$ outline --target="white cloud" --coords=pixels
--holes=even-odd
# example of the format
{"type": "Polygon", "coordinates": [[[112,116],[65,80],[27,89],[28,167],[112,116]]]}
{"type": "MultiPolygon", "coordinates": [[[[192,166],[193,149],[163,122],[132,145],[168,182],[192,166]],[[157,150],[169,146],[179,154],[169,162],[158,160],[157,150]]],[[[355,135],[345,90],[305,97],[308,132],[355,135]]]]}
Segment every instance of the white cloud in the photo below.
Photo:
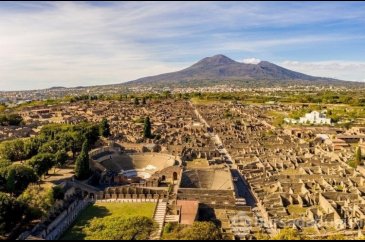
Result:
{"type": "Polygon", "coordinates": [[[256,58],[246,58],[248,59],[243,59],[243,63],[250,64],[257,64],[261,62],[261,60],[256,58]]]}
{"type": "Polygon", "coordinates": [[[302,72],[306,74],[317,76],[334,78],[342,80],[351,81],[365,81],[365,62],[360,62],[342,61],[334,60],[332,61],[311,62],[289,61],[284,61],[278,64],[284,67],[295,71],[302,72]]]}
{"type": "MultiPolygon", "coordinates": [[[[248,52],[268,52],[272,48],[282,46],[294,46],[310,43],[321,43],[352,39],[363,39],[363,36],[343,36],[339,34],[312,35],[304,33],[299,36],[254,36],[241,37],[246,29],[269,26],[277,28],[299,24],[330,20],[334,18],[341,20],[356,18],[358,20],[364,19],[364,12],[360,9],[338,14],[340,3],[308,5],[305,9],[294,4],[284,4],[275,8],[273,3],[264,4],[251,2],[235,3],[211,2],[186,2],[182,3],[172,2],[167,3],[155,2],[114,2],[100,3],[96,6],[86,2],[49,2],[45,3],[33,2],[17,2],[12,8],[0,8],[0,90],[41,88],[53,86],[72,86],[116,83],[136,79],[140,77],[178,70],[187,66],[201,58],[221,53],[248,52]]],[[[356,69],[358,73],[363,71],[356,69]]]]}
{"type": "MultiPolygon", "coordinates": [[[[55,85],[72,86],[117,83],[135,79],[147,75],[152,75],[176,70],[185,66],[178,62],[168,63],[161,61],[150,46],[141,44],[136,41],[141,35],[151,35],[153,31],[144,25],[138,25],[143,20],[133,21],[133,15],[143,19],[148,15],[153,16],[159,12],[150,11],[144,12],[142,7],[119,17],[120,12],[112,8],[96,8],[76,3],[63,3],[57,2],[54,9],[38,13],[28,12],[13,16],[6,14],[0,16],[0,60],[0,89],[8,90],[13,89],[28,89],[48,87],[55,85]]],[[[170,34],[161,30],[160,35],[165,37],[170,34]]],[[[149,22],[145,25],[151,25],[155,23],[149,22]]]]}

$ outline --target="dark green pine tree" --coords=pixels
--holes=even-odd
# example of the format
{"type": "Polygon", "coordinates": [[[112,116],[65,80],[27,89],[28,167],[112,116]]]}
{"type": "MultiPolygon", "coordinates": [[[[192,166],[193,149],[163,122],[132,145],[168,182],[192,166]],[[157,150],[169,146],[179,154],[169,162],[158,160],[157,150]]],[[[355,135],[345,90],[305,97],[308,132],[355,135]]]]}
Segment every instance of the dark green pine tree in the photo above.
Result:
{"type": "Polygon", "coordinates": [[[145,120],[144,125],[144,138],[152,138],[152,131],[151,131],[152,129],[150,119],[148,116],[145,120]]]}
{"type": "Polygon", "coordinates": [[[355,159],[357,164],[360,165],[362,164],[362,155],[361,148],[359,147],[357,147],[355,155],[355,159]]]}
{"type": "Polygon", "coordinates": [[[140,106],[140,103],[138,98],[134,98],[134,105],[138,106],[139,104],[140,106]]]}
{"type": "Polygon", "coordinates": [[[89,149],[89,143],[87,139],[83,144],[82,150],[78,157],[77,156],[75,167],[75,177],[79,180],[84,180],[88,178],[89,178],[90,174],[89,157],[88,153],[89,149]]]}
{"type": "Polygon", "coordinates": [[[142,105],[146,105],[147,101],[146,103],[146,97],[143,97],[142,101],[142,105]]]}
{"type": "Polygon", "coordinates": [[[101,122],[99,126],[99,131],[100,135],[106,138],[110,136],[111,134],[110,130],[110,126],[107,119],[105,117],[101,122]]]}
{"type": "Polygon", "coordinates": [[[11,169],[9,173],[8,177],[6,181],[6,188],[9,193],[13,194],[15,191],[15,179],[16,173],[14,169],[11,169]]]}

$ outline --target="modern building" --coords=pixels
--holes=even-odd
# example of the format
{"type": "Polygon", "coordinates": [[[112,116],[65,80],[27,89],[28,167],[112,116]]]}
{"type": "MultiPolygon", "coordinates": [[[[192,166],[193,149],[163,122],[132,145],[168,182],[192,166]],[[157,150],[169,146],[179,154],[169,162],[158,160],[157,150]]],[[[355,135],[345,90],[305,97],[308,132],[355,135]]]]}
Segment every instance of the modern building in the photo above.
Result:
{"type": "Polygon", "coordinates": [[[305,114],[305,116],[300,118],[299,120],[295,119],[286,118],[283,120],[287,123],[296,124],[309,124],[324,125],[326,124],[331,125],[332,123],[330,118],[327,118],[326,113],[326,111],[318,112],[320,111],[313,111],[313,112],[305,114]]]}

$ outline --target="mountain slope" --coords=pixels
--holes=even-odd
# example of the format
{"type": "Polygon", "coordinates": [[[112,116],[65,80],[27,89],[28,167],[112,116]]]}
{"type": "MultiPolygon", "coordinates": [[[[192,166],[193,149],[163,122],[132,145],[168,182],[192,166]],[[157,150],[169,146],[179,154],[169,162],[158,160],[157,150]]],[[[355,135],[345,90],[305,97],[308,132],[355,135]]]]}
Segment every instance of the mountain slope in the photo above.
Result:
{"type": "Polygon", "coordinates": [[[322,82],[325,81],[335,81],[334,79],[317,77],[312,76],[289,70],[266,61],[262,61],[257,64],[248,64],[237,62],[223,55],[216,55],[216,56],[204,58],[195,64],[187,68],[180,71],[163,74],[155,76],[144,77],[128,83],[129,84],[135,84],[139,85],[144,84],[167,84],[182,83],[190,81],[218,81],[237,80],[248,81],[252,80],[263,81],[263,80],[270,81],[287,81],[291,80],[304,81],[309,81],[313,82],[318,81],[322,82]]]}

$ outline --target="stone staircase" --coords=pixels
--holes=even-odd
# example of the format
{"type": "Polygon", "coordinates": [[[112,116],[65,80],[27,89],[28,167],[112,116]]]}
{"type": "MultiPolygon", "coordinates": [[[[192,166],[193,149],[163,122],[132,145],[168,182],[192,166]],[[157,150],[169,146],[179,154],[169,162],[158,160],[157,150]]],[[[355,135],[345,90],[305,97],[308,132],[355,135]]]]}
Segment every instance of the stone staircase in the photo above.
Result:
{"type": "Polygon", "coordinates": [[[166,223],[179,223],[180,217],[179,215],[166,215],[165,222],[166,223]]]}
{"type": "Polygon", "coordinates": [[[163,228],[165,221],[167,209],[167,202],[162,201],[164,200],[159,200],[157,206],[154,216],[154,219],[155,221],[158,225],[158,230],[151,235],[151,240],[159,240],[161,236],[163,228]]]}

